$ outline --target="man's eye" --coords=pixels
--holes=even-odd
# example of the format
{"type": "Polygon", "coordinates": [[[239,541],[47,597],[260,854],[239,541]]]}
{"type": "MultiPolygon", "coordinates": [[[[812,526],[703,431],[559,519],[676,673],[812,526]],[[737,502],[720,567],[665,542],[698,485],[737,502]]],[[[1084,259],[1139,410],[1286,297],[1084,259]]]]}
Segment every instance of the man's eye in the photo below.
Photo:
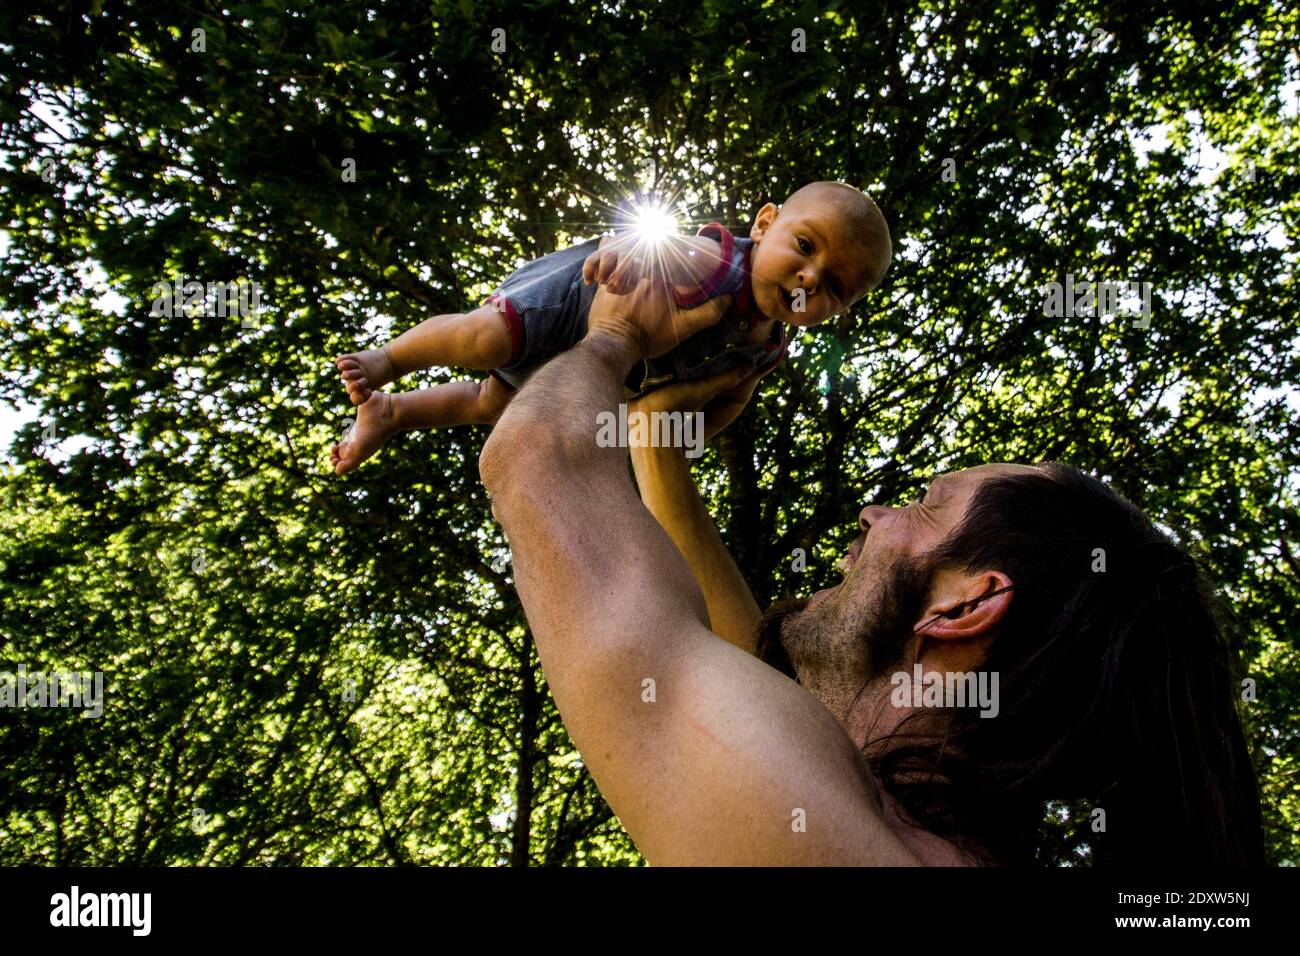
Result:
{"type": "Polygon", "coordinates": [[[811,251],[811,246],[805,238],[801,237],[798,240],[800,250],[806,254],[811,251]]]}

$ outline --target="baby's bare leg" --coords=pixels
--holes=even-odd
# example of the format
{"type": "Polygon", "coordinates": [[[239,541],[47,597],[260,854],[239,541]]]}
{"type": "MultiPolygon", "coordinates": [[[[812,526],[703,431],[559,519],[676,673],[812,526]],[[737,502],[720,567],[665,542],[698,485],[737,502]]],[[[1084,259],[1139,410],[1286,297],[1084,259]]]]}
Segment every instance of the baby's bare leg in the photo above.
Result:
{"type": "Polygon", "coordinates": [[[512,353],[512,339],[504,316],[492,305],[484,305],[469,313],[436,316],[403,333],[384,347],[398,376],[434,366],[443,366],[487,370],[508,364],[512,353]]]}
{"type": "Polygon", "coordinates": [[[468,381],[450,382],[430,388],[398,393],[391,396],[395,404],[395,416],[399,430],[424,429],[472,424],[493,424],[511,397],[509,390],[493,376],[488,376],[480,382],[468,381]]]}
{"type": "Polygon", "coordinates": [[[493,305],[487,305],[465,314],[446,314],[433,317],[408,330],[380,348],[340,356],[335,360],[352,402],[357,405],[365,403],[377,389],[407,373],[437,365],[487,370],[507,364],[512,356],[513,342],[504,317],[493,305]]]}
{"type": "Polygon", "coordinates": [[[512,393],[492,375],[480,382],[460,381],[442,384],[432,388],[392,394],[376,391],[358,408],[356,422],[345,441],[335,446],[330,456],[337,475],[345,474],[375,453],[395,432],[467,424],[494,424],[510,399],[512,393]]]}

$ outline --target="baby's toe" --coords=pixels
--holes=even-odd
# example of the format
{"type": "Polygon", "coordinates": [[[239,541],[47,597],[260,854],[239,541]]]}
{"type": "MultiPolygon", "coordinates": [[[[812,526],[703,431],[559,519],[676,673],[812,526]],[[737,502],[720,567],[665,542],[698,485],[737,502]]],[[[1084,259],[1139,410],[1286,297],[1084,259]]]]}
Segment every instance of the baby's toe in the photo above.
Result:
{"type": "Polygon", "coordinates": [[[341,375],[345,377],[365,374],[365,366],[359,360],[352,356],[345,356],[336,362],[336,367],[341,375]]]}
{"type": "Polygon", "coordinates": [[[331,455],[331,462],[336,475],[341,475],[347,472],[351,467],[351,460],[343,453],[341,445],[335,447],[331,455]]]}

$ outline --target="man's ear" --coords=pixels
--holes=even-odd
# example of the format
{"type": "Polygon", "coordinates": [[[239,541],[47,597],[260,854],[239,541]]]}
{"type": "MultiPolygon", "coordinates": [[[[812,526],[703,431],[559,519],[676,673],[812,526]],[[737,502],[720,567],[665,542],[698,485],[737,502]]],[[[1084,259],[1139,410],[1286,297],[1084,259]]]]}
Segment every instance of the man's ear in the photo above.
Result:
{"type": "Polygon", "coordinates": [[[917,634],[940,639],[968,639],[989,636],[1003,620],[1010,608],[1013,595],[1013,582],[1006,574],[991,569],[975,574],[947,570],[936,574],[929,604],[915,628],[917,634]]]}
{"type": "Polygon", "coordinates": [[[756,241],[762,238],[763,234],[768,230],[775,219],[780,207],[770,202],[761,207],[756,215],[755,220],[750,232],[750,238],[756,241]]]}

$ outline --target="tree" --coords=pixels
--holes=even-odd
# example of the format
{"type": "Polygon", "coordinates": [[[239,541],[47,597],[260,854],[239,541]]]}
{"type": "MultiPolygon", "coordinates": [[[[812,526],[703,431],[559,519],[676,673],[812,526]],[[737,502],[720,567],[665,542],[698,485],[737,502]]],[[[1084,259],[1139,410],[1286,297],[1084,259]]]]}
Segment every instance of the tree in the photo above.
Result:
{"type": "MultiPolygon", "coordinates": [[[[846,179],[877,197],[895,233],[895,261],[885,284],[836,325],[806,332],[748,411],[695,466],[727,539],[762,603],[785,589],[830,584],[862,503],[906,498],[932,473],[992,460],[1064,460],[1105,477],[1197,550],[1236,608],[1258,697],[1248,708],[1274,861],[1297,860],[1297,633],[1296,222],[1295,10],[1277,2],[1158,4],[928,2],[761,7],[725,0],[655,5],[467,2],[190,5],[84,2],[0,13],[4,268],[0,283],[3,397],[35,409],[1,473],[4,664],[106,673],[102,719],[57,710],[13,712],[0,721],[0,863],[638,863],[639,858],[569,744],[537,663],[475,467],[486,428],[402,436],[356,474],[334,479],[325,458],[351,414],[329,359],[429,315],[474,305],[520,262],[596,232],[651,160],[655,189],[684,199],[692,227],[716,219],[743,233],[756,208],[815,178],[846,179]],[[254,317],[153,313],[157,282],[258,282],[263,306],[254,317]],[[1047,314],[1048,289],[1072,281],[1135,282],[1150,315],[1047,314]],[[795,547],[809,554],[806,572],[790,569],[795,547]]],[[[1049,806],[1047,861],[1086,862],[1086,820],[1049,806]]]]}

